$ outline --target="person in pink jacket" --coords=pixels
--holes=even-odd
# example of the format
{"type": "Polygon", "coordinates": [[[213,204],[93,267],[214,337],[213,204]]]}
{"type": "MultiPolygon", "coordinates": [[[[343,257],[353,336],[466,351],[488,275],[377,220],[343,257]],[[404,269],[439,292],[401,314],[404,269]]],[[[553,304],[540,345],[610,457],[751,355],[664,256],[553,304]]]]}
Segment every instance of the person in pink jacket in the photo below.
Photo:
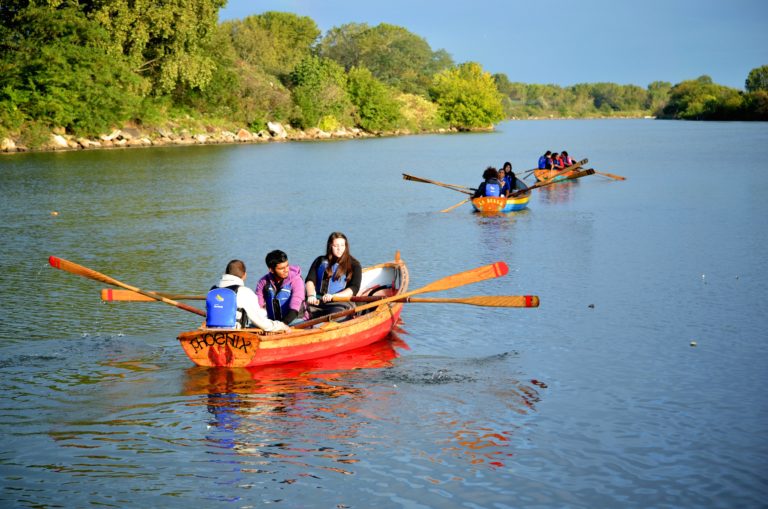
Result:
{"type": "Polygon", "coordinates": [[[270,319],[281,321],[285,324],[289,324],[298,318],[303,319],[308,319],[305,304],[305,288],[301,273],[300,266],[289,265],[287,254],[280,250],[273,250],[266,255],[265,261],[269,272],[258,281],[255,290],[260,306],[266,309],[267,315],[270,319]]]}

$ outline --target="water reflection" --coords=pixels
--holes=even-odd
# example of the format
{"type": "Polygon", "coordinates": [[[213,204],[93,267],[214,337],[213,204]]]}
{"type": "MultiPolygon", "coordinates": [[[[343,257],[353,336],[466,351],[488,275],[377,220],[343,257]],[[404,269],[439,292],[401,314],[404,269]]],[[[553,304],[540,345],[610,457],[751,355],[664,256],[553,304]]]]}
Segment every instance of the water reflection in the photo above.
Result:
{"type": "Polygon", "coordinates": [[[579,185],[579,180],[568,180],[570,181],[560,182],[549,186],[543,187],[538,189],[540,196],[540,201],[543,203],[556,204],[569,203],[573,198],[574,187],[579,185]]]}
{"type": "MultiPolygon", "coordinates": [[[[210,416],[207,422],[208,433],[205,438],[215,456],[234,454],[239,458],[229,460],[241,472],[264,473],[291,467],[309,471],[316,469],[351,475],[347,465],[358,462],[357,453],[346,445],[372,417],[363,408],[375,402],[376,398],[385,397],[363,382],[371,377],[366,371],[391,367],[399,355],[398,350],[410,348],[395,331],[388,338],[368,346],[321,359],[254,368],[232,369],[193,367],[187,370],[183,391],[184,395],[199,395],[205,398],[193,400],[192,405],[204,404],[210,416]]],[[[278,481],[289,484],[296,481],[295,476],[278,481]]]]}
{"type": "Polygon", "coordinates": [[[324,394],[332,397],[356,391],[354,388],[345,386],[345,380],[354,370],[382,368],[392,366],[392,360],[400,356],[395,348],[404,349],[410,348],[397,333],[393,332],[386,338],[371,345],[320,359],[249,368],[208,368],[196,366],[188,368],[183,391],[185,395],[234,393],[245,394],[284,395],[305,393],[324,394]]]}
{"type": "MultiPolygon", "coordinates": [[[[484,464],[496,468],[505,466],[505,458],[514,456],[512,437],[522,426],[521,422],[510,421],[503,424],[495,425],[491,422],[479,422],[475,419],[466,421],[452,421],[446,424],[452,431],[452,435],[448,445],[443,449],[446,453],[464,456],[468,458],[470,464],[475,465],[484,464]]],[[[527,382],[522,382],[518,380],[512,380],[502,389],[493,391],[496,399],[503,402],[509,411],[520,416],[524,416],[536,411],[535,406],[541,399],[538,390],[527,382]]],[[[545,389],[546,385],[535,380],[530,383],[545,389]]]]}
{"type": "Polygon", "coordinates": [[[498,211],[499,212],[473,211],[473,213],[478,219],[480,223],[489,218],[500,218],[507,222],[514,223],[514,222],[530,213],[530,210],[527,208],[522,210],[506,212],[498,211]]]}
{"type": "MultiPolygon", "coordinates": [[[[409,383],[426,386],[429,396],[420,391],[422,413],[420,426],[434,431],[436,449],[426,449],[421,454],[431,465],[442,465],[449,469],[459,464],[472,467],[473,476],[483,476],[482,472],[508,466],[509,459],[525,448],[525,438],[521,437],[537,412],[537,407],[548,384],[536,379],[530,379],[506,372],[518,356],[514,351],[481,358],[451,360],[423,359],[404,367],[408,371],[398,372],[399,368],[394,368],[387,376],[397,379],[399,384],[409,383]],[[484,406],[490,411],[481,416],[468,409],[484,406]],[[439,386],[430,391],[429,386],[439,386]]],[[[453,476],[446,476],[440,481],[430,476],[430,482],[437,484],[450,483],[460,479],[453,476]]],[[[441,468],[434,467],[437,475],[441,468]]]]}

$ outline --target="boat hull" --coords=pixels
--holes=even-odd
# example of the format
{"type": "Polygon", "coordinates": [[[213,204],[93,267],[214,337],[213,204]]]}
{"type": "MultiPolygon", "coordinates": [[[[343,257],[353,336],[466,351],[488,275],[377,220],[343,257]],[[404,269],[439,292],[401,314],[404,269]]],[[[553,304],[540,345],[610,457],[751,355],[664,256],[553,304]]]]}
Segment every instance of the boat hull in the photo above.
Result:
{"type": "Polygon", "coordinates": [[[538,169],[534,171],[534,175],[539,182],[544,182],[551,181],[556,182],[564,180],[574,175],[578,170],[570,170],[566,169],[562,170],[538,169]]]}
{"type": "MultiPolygon", "coordinates": [[[[201,328],[180,334],[178,338],[183,349],[192,362],[201,366],[250,367],[280,363],[308,360],[325,357],[372,344],[386,337],[398,323],[403,303],[391,302],[376,307],[364,314],[343,322],[328,322],[311,329],[294,329],[286,333],[266,333],[258,329],[241,329],[201,328]]],[[[368,295],[375,287],[387,286],[391,287],[377,291],[376,295],[392,296],[406,292],[408,285],[408,270],[400,259],[394,261],[364,269],[360,295],[368,295]]]]}
{"type": "MultiPolygon", "coordinates": [[[[472,205],[476,211],[483,213],[503,213],[524,210],[528,205],[531,195],[530,191],[515,197],[481,197],[472,199],[472,205]]],[[[516,189],[518,190],[527,188],[526,184],[521,180],[517,178],[517,184],[516,189]]]]}

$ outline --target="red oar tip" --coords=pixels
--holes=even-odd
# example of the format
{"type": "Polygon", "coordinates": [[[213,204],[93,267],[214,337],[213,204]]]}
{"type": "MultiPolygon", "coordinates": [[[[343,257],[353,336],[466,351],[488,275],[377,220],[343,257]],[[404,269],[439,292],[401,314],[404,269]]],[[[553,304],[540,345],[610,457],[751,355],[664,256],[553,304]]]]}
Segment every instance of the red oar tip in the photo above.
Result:
{"type": "Polygon", "coordinates": [[[509,269],[506,263],[502,261],[500,261],[493,264],[494,269],[498,278],[499,277],[506,275],[509,271],[509,269]]]}
{"type": "Polygon", "coordinates": [[[60,260],[59,258],[54,256],[50,256],[49,259],[49,263],[52,267],[56,268],[60,268],[60,260]]]}

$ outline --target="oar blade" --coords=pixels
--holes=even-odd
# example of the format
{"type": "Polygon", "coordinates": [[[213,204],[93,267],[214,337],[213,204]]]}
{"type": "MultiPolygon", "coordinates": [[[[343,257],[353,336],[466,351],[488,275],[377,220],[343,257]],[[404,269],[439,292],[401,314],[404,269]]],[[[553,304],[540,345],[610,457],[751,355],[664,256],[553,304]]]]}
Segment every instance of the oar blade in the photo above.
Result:
{"type": "Polygon", "coordinates": [[[460,273],[445,277],[411,293],[412,294],[442,291],[481,281],[500,277],[506,275],[509,269],[506,263],[502,261],[498,262],[460,273]]]}
{"type": "MultiPolygon", "coordinates": [[[[107,288],[101,290],[101,300],[109,302],[129,302],[133,301],[140,302],[154,302],[158,300],[143,294],[128,290],[107,288]]],[[[173,300],[205,300],[206,296],[202,295],[183,295],[169,294],[158,292],[147,292],[173,300]]]]}
{"type": "Polygon", "coordinates": [[[121,286],[121,283],[114,279],[101,273],[67,260],[54,256],[49,256],[49,264],[53,267],[74,274],[115,286],[121,286]]]}

